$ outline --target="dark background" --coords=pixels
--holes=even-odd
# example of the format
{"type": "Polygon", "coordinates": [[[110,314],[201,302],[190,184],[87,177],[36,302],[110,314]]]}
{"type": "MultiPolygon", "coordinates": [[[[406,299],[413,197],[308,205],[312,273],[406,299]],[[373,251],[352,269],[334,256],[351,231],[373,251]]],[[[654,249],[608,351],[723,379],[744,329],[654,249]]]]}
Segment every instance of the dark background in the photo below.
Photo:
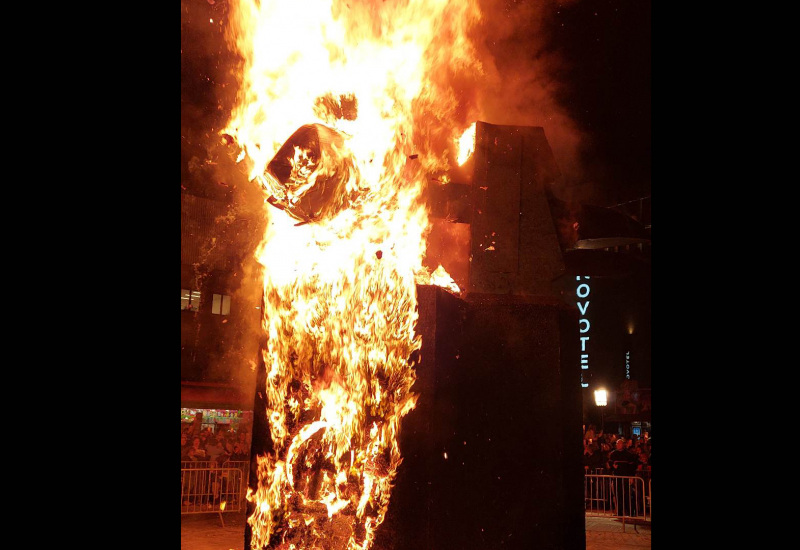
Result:
{"type": "Polygon", "coordinates": [[[651,169],[651,1],[611,0],[584,0],[561,8],[555,18],[552,43],[571,63],[564,77],[571,84],[561,99],[581,129],[591,137],[582,155],[586,173],[598,183],[599,188],[605,190],[606,206],[650,195],[651,169]]]}

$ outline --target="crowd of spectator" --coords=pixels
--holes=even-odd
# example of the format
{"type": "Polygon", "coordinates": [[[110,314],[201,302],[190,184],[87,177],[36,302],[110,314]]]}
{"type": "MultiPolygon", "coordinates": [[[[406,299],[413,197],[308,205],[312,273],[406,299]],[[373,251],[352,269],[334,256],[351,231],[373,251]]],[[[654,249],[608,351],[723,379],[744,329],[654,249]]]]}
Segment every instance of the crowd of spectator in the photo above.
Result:
{"type": "MultiPolygon", "coordinates": [[[[221,465],[228,461],[249,461],[251,434],[249,424],[240,424],[236,430],[217,429],[216,434],[209,426],[198,431],[192,424],[181,424],[181,461],[212,462],[221,465]]],[[[595,473],[602,469],[604,473],[616,473],[611,455],[618,447],[617,442],[622,441],[622,448],[629,453],[634,471],[650,471],[652,463],[652,439],[646,431],[641,437],[634,435],[628,438],[615,433],[605,433],[596,429],[596,425],[590,424],[585,430],[583,436],[583,465],[586,470],[595,473]]]]}
{"type": "Polygon", "coordinates": [[[236,505],[241,497],[239,491],[241,480],[247,481],[248,472],[251,468],[250,459],[251,427],[250,423],[240,423],[235,429],[229,429],[225,426],[217,426],[216,430],[196,423],[181,423],[181,487],[182,505],[184,510],[213,510],[223,501],[236,505]],[[232,477],[232,472],[237,468],[242,471],[241,476],[232,477]]]}
{"type": "MultiPolygon", "coordinates": [[[[250,461],[251,430],[249,424],[240,424],[236,430],[227,430],[223,427],[217,429],[216,434],[209,426],[198,431],[192,424],[181,424],[181,461],[212,462],[221,465],[228,461],[250,461]]],[[[605,433],[596,429],[596,425],[590,424],[585,429],[583,436],[583,467],[591,472],[614,473],[615,468],[611,456],[613,451],[618,448],[617,442],[622,441],[622,448],[630,454],[634,471],[650,471],[652,463],[652,439],[646,431],[641,437],[634,435],[628,438],[614,433],[605,433]]]]}
{"type": "Polygon", "coordinates": [[[596,426],[590,424],[583,432],[583,463],[586,474],[600,475],[593,478],[589,485],[585,485],[587,504],[594,506],[600,506],[605,510],[612,509],[616,515],[632,517],[647,511],[649,504],[649,484],[651,480],[652,452],[652,439],[646,430],[641,437],[635,435],[624,437],[616,433],[606,433],[596,430],[596,426]],[[645,484],[640,485],[633,482],[636,477],[642,478],[645,484]],[[607,483],[601,479],[615,480],[611,483],[607,483]]]}
{"type": "Polygon", "coordinates": [[[595,425],[590,424],[585,430],[583,436],[583,460],[584,468],[590,473],[598,473],[618,475],[637,475],[637,472],[650,472],[652,461],[652,440],[646,431],[640,436],[633,435],[629,439],[615,433],[606,433],[597,430],[595,425]],[[621,464],[619,460],[613,460],[619,456],[615,451],[625,451],[625,465],[621,464]]]}
{"type": "Polygon", "coordinates": [[[243,423],[238,426],[236,430],[229,430],[224,427],[218,427],[216,432],[209,427],[198,430],[195,425],[182,423],[181,428],[181,462],[210,463],[220,467],[229,461],[250,461],[251,430],[249,424],[243,423]]]}

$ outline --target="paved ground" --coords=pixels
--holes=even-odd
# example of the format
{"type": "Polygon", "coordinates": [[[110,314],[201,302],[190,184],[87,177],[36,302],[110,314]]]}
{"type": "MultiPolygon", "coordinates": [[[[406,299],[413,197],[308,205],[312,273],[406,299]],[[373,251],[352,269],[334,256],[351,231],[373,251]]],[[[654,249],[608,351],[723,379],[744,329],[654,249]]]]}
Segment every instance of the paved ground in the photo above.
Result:
{"type": "Polygon", "coordinates": [[[586,550],[649,550],[651,546],[651,523],[633,525],[626,523],[623,530],[623,526],[620,520],[601,518],[586,518],[586,550]]]}
{"type": "MultiPolygon", "coordinates": [[[[181,550],[244,550],[244,530],[246,523],[245,513],[226,513],[220,518],[220,514],[181,515],[181,550]]],[[[586,518],[586,550],[649,550],[651,546],[651,525],[632,525],[628,522],[624,528],[619,520],[600,518],[586,518]]]]}

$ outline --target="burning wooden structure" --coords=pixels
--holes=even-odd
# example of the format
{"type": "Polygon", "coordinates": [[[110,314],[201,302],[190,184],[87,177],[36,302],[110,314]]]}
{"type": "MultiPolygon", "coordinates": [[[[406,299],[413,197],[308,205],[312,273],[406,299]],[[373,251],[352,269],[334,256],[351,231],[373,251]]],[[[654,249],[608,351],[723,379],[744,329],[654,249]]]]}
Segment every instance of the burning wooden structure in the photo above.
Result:
{"type": "MultiPolygon", "coordinates": [[[[248,523],[244,547],[345,549],[357,546],[385,550],[527,548],[582,550],[585,546],[582,492],[580,371],[577,356],[577,313],[564,305],[550,283],[564,272],[563,260],[545,189],[559,173],[542,128],[476,124],[474,155],[447,186],[433,188],[427,199],[438,224],[460,224],[469,237],[451,266],[466,267],[468,284],[460,296],[428,283],[416,287],[418,317],[414,327],[420,346],[410,348],[414,373],[410,389],[396,380],[380,379],[379,387],[389,386],[394,409],[411,406],[391,423],[403,418],[398,440],[403,459],[389,446],[361,451],[354,445],[347,456],[335,456],[323,439],[329,425],[319,407],[311,407],[283,423],[296,443],[275,443],[269,392],[275,385],[266,339],[259,360],[255,399],[250,483],[253,495],[292,486],[293,494],[281,511],[268,510],[272,522],[268,541],[248,523]],[[283,480],[281,488],[267,486],[264,456],[275,456],[279,446],[291,480],[283,480]],[[375,492],[365,471],[382,475],[387,490],[375,492]]],[[[283,396],[287,403],[309,397],[302,390],[305,385],[330,386],[337,377],[322,361],[309,380],[289,380],[290,395],[283,396]]],[[[376,431],[391,422],[380,414],[380,397],[367,408],[369,417],[360,421],[376,431]]],[[[250,500],[248,516],[258,516],[259,499],[250,500]]],[[[304,209],[296,220],[302,225],[309,213],[304,209]]]]}

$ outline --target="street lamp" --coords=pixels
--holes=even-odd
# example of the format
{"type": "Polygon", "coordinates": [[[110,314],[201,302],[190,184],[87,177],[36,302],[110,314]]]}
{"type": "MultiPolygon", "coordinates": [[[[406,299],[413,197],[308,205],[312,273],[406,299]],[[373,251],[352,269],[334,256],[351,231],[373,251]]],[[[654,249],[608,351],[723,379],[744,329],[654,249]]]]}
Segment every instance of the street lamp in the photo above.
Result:
{"type": "Polygon", "coordinates": [[[605,433],[604,432],[604,409],[607,405],[607,391],[604,389],[598,389],[594,391],[595,400],[596,406],[600,407],[601,413],[601,432],[605,433]]]}

